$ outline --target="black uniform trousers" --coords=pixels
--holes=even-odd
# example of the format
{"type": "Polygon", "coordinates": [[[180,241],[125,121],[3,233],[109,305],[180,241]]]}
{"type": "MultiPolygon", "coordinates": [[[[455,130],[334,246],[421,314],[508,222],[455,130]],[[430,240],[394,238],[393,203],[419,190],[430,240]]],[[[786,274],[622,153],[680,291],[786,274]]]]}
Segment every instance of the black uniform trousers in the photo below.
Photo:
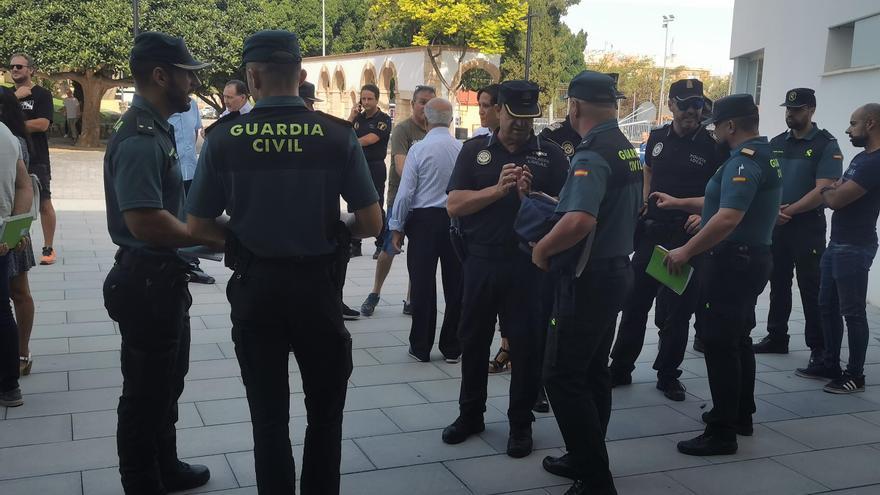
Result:
{"type": "Polygon", "coordinates": [[[345,402],[347,381],[352,371],[351,338],[344,326],[339,306],[333,254],[328,256],[279,260],[245,257],[236,262],[226,293],[231,304],[232,336],[246,391],[253,429],[255,466],[258,492],[262,495],[286,495],[295,493],[295,469],[289,434],[290,392],[288,378],[288,355],[292,349],[302,377],[307,419],[300,487],[303,494],[335,495],[339,493],[343,407],[345,402]]]}
{"type": "Polygon", "coordinates": [[[496,317],[502,315],[506,336],[509,340],[512,365],[508,419],[512,424],[521,425],[535,421],[531,409],[536,401],[541,382],[541,374],[546,326],[540,323],[541,301],[538,289],[541,273],[526,254],[517,250],[498,252],[468,244],[468,254],[463,264],[463,294],[461,316],[458,333],[462,351],[462,382],[459,402],[461,416],[468,420],[481,420],[486,409],[488,374],[486,361],[495,332],[496,317]]]}
{"type": "Polygon", "coordinates": [[[792,307],[792,272],[796,269],[796,275],[805,317],[805,344],[813,351],[820,352],[825,348],[818,305],[818,298],[820,278],[820,260],[825,250],[826,222],[824,211],[818,210],[795,215],[787,224],[775,227],[772,240],[773,268],[770,280],[770,303],[767,328],[771,339],[788,341],[788,323],[792,307]]]}
{"type": "Polygon", "coordinates": [[[755,325],[755,308],[758,296],[763,292],[772,269],[772,255],[769,246],[751,246],[723,241],[704,256],[704,295],[706,302],[704,309],[704,323],[701,334],[705,350],[704,354],[713,404],[711,419],[707,425],[706,432],[720,437],[725,440],[736,440],[736,424],[751,423],[751,416],[755,411],[754,393],[756,364],[750,333],[755,325]]]}
{"type": "Polygon", "coordinates": [[[627,257],[592,260],[580,278],[560,276],[556,284],[554,314],[549,329],[544,367],[545,388],[568,452],[580,479],[590,487],[588,493],[601,495],[616,494],[610,469],[605,439],[611,412],[611,389],[610,372],[607,365],[617,318],[632,282],[632,274],[627,257]]]}
{"type": "Polygon", "coordinates": [[[409,338],[411,351],[421,359],[428,359],[434,343],[437,323],[437,289],[436,276],[438,260],[441,266],[443,291],[446,304],[440,335],[439,348],[444,357],[456,358],[462,353],[457,334],[461,310],[461,263],[453,249],[450,238],[450,220],[446,208],[421,208],[412,210],[406,221],[406,229],[410,242],[408,250],[407,265],[412,286],[411,290],[412,320],[409,338]]]}
{"type": "Polygon", "coordinates": [[[188,265],[178,257],[150,255],[122,247],[116,254],[116,263],[106,277],[103,287],[104,303],[110,317],[118,323],[121,338],[121,366],[123,386],[118,406],[117,444],[122,484],[126,494],[165,494],[160,473],[177,469],[176,428],[178,417],[177,402],[184,388],[184,377],[188,371],[190,347],[190,324],[188,312],[192,302],[188,287],[188,265]]]}
{"type": "MultiPolygon", "coordinates": [[[[383,206],[385,203],[385,187],[388,171],[384,160],[368,161],[368,168],[375,188],[379,197],[379,204],[382,209],[383,221],[383,225],[381,233],[377,236],[374,243],[376,248],[381,249],[384,244],[384,240],[386,233],[385,211],[383,206]]],[[[361,239],[354,238],[350,241],[352,245],[361,246],[362,242],[361,239]]]]}
{"type": "Polygon", "coordinates": [[[0,280],[0,392],[7,392],[19,388],[19,335],[17,326],[10,303],[10,295],[8,271],[11,258],[8,254],[0,257],[0,280]]]}
{"type": "MultiPolygon", "coordinates": [[[[659,379],[668,378],[678,378],[681,374],[680,368],[686,351],[691,316],[697,309],[700,289],[694,278],[684,293],[680,297],[645,272],[656,244],[671,250],[684,245],[690,237],[684,230],[683,221],[663,223],[641,217],[638,223],[636,237],[636,250],[632,259],[633,285],[623,309],[616,342],[612,350],[612,372],[630,374],[635,368],[635,363],[643,347],[649,311],[656,297],[655,323],[659,330],[659,340],[658,353],[653,365],[659,379]]],[[[695,263],[691,263],[695,270],[699,268],[695,263]]]]}

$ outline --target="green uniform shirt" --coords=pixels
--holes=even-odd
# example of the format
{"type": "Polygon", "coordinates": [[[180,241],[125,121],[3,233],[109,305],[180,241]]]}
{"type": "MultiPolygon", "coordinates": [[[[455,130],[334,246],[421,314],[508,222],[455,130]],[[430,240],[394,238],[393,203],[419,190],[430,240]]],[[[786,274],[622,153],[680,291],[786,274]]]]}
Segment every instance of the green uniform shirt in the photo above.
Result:
{"type": "Polygon", "coordinates": [[[777,163],[771,161],[769,144],[766,137],[757,137],[743,143],[731,152],[731,156],[718,170],[706,186],[702,216],[703,226],[722,208],[730,208],[745,212],[743,219],[726,240],[752,245],[771,245],[772,232],[777,219],[782,193],[782,173],[777,163]]]}
{"type": "Polygon", "coordinates": [[[643,182],[642,167],[638,153],[620,130],[616,120],[609,120],[594,127],[577,147],[572,159],[568,177],[561,192],[557,212],[564,213],[574,211],[586,212],[598,220],[590,258],[597,259],[630,255],[633,251],[633,236],[639,211],[642,205],[642,186],[643,182]]]}
{"type": "Polygon", "coordinates": [[[340,216],[339,200],[340,194],[354,211],[379,201],[362,150],[349,123],[324,114],[308,111],[299,96],[262,97],[250,112],[215,128],[204,146],[187,200],[187,212],[201,218],[215,218],[226,210],[230,217],[228,227],[245,247],[259,257],[278,258],[325,255],[336,250],[335,228],[340,216]]]}
{"type": "Polygon", "coordinates": [[[124,221],[123,212],[139,208],[164,209],[184,221],[183,207],[184,195],[183,182],[173,138],[173,128],[150,103],[139,95],[135,95],[131,106],[117,123],[105,153],[104,166],[104,180],[106,211],[110,236],[114,243],[122,247],[139,248],[158,253],[173,252],[168,248],[152,248],[132,235],[124,221]]]}
{"type": "Polygon", "coordinates": [[[427,133],[426,129],[421,128],[411,117],[401,123],[393,127],[390,141],[392,162],[390,167],[387,200],[387,209],[390,210],[394,203],[399,186],[401,178],[396,169],[394,155],[406,155],[413,144],[423,139],[427,133]]]}
{"type": "Polygon", "coordinates": [[[837,179],[841,177],[843,169],[843,156],[836,139],[826,130],[820,130],[814,123],[808,135],[801,139],[796,138],[790,130],[776,136],[770,142],[772,158],[778,160],[779,165],[782,172],[783,186],[782,204],[793,204],[816,187],[816,179],[837,179]]]}

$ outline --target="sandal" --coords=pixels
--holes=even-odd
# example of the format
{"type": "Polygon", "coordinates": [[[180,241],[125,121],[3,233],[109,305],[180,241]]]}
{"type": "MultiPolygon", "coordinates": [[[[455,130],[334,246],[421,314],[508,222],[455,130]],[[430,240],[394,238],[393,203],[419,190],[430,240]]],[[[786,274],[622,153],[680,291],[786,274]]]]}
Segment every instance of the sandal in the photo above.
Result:
{"type": "Polygon", "coordinates": [[[494,358],[489,362],[488,371],[491,374],[503,373],[504,372],[509,371],[511,365],[509,349],[501,347],[494,358]]]}
{"type": "Polygon", "coordinates": [[[32,368],[33,362],[32,354],[30,353],[25,357],[19,356],[20,363],[19,364],[20,376],[25,376],[30,374],[32,368]]]}

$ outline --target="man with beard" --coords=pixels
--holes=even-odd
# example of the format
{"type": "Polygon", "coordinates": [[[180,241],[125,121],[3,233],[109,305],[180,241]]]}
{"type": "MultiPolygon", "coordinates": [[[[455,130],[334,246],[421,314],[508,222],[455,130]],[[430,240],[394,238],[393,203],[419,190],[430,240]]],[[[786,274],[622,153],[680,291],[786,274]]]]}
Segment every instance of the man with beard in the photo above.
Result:
{"type": "Polygon", "coordinates": [[[54,110],[51,93],[43,87],[34,84],[32,78],[36,70],[33,58],[26,54],[20,53],[10,57],[10,73],[15,85],[15,94],[18,99],[25,117],[27,130],[30,134],[34,150],[30,156],[29,173],[37,175],[40,185],[40,221],[44,237],[44,244],[40,261],[41,266],[55,264],[57,257],[53,245],[56,223],[56,214],[51,199],[50,181],[51,177],[50,158],[47,133],[53,119],[54,110]]]}
{"type": "Polygon", "coordinates": [[[771,159],[769,143],[759,132],[758,108],[750,94],[736,94],[719,99],[715,104],[712,116],[706,123],[714,123],[716,140],[731,149],[729,157],[706,185],[704,196],[680,199],[661,192],[651,193],[659,208],[701,212],[702,226],[699,232],[682,246],[668,252],[664,262],[671,273],[679,273],[684,265],[703,254],[703,323],[701,333],[713,408],[701,416],[707,425],[703,434],[678,444],[678,450],[686,455],[703,456],[734,454],[738,450],[737,435],[753,435],[752,416],[755,411],[755,360],[750,333],[755,325],[755,306],[769,279],[772,260],[770,245],[782,193],[782,174],[776,161],[771,159]]]}
{"type": "Polygon", "coordinates": [[[675,401],[685,401],[685,387],[678,379],[687,344],[690,318],[698,306],[699,285],[695,279],[681,297],[645,272],[657,244],[670,250],[685,245],[699,226],[700,217],[681,210],[662,210],[648,196],[653,192],[662,192],[678,197],[701,197],[706,184],[724,159],[716,149],[716,143],[701,124],[701,115],[705,104],[702,81],[685,78],[670,85],[668,106],[673,116],[673,122],[650,133],[645,155],[642,214],[637,225],[635,237],[635,252],[632,262],[634,285],[625,305],[611,357],[612,387],[632,384],[632,373],[644,342],[648,313],[655,299],[657,303],[655,322],[659,330],[659,348],[653,367],[657,372],[657,388],[668,398],[675,401]]]}
{"type": "Polygon", "coordinates": [[[546,326],[540,324],[541,297],[538,290],[540,271],[530,263],[529,256],[519,249],[513,225],[520,206],[520,196],[536,190],[557,197],[567,177],[568,161],[559,147],[538,138],[533,132],[533,119],[541,115],[538,99],[539,87],[531,82],[519,80],[502,82],[499,95],[500,123],[497,133],[487,138],[481,137],[468,140],[459,154],[447,188],[448,194],[447,210],[450,216],[459,219],[466,255],[463,265],[463,293],[459,338],[462,351],[462,379],[459,403],[460,413],[457,419],[442,432],[442,440],[448,444],[457,444],[484,430],[488,375],[485,361],[494,335],[496,316],[502,316],[513,362],[508,413],[510,428],[506,454],[516,458],[528,456],[532,450],[532,408],[538,396],[546,326]]]}
{"type": "Polygon", "coordinates": [[[853,160],[841,179],[820,191],[825,204],[833,210],[830,241],[820,263],[821,275],[819,302],[825,346],[824,367],[813,366],[809,370],[798,370],[798,375],[812,378],[833,380],[824,387],[825,392],[841,394],[865,391],[864,365],[869,336],[869,329],[865,311],[868,274],[877,250],[876,224],[880,210],[880,104],[870,103],[856,110],[851,117],[847,131],[853,146],[865,148],[853,160]],[[849,347],[849,358],[845,373],[840,371],[840,355],[843,331],[842,319],[846,319],[849,347]]]}
{"type": "Polygon", "coordinates": [[[138,36],[131,51],[130,64],[136,91],[131,107],[118,122],[105,154],[104,175],[108,229],[113,242],[119,246],[115,263],[103,285],[104,302],[110,317],[118,323],[121,336],[121,364],[123,387],[118,408],[117,444],[122,485],[126,494],[158,494],[194,488],[206,484],[210,476],[208,467],[183,463],[177,457],[175,424],[178,418],[177,402],[182,392],[189,363],[190,337],[189,309],[192,299],[188,289],[189,265],[178,255],[177,248],[205,244],[221,252],[224,244],[222,235],[194,237],[183,222],[184,187],[172,129],[167,120],[173,113],[189,111],[189,96],[201,83],[194,72],[209,65],[193,59],[182,39],[155,32],[146,32],[138,36]]]}
{"type": "Polygon", "coordinates": [[[826,219],[820,190],[838,180],[842,172],[842,154],[836,140],[827,130],[819,129],[812,119],[816,109],[816,99],[813,89],[797,88],[788,91],[782,106],[786,107],[785,118],[789,130],[773,138],[770,143],[774,159],[778,160],[783,176],[783,198],[773,237],[773,270],[770,280],[770,303],[767,327],[768,335],[753,347],[756,353],[788,353],[789,347],[788,322],[792,306],[792,272],[795,268],[805,319],[805,341],[811,352],[808,368],[812,365],[822,366],[824,344],[818,305],[820,270],[820,260],[825,249],[826,233],[826,219]]]}

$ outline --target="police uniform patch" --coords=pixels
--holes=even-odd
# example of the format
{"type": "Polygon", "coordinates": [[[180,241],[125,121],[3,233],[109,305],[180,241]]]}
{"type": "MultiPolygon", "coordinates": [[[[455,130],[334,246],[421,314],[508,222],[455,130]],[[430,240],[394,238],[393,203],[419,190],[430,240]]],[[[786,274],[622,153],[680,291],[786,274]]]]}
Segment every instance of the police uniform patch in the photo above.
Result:
{"type": "Polygon", "coordinates": [[[659,156],[662,151],[664,146],[662,142],[658,142],[655,146],[652,151],[652,156],[656,157],[659,156]]]}
{"type": "Polygon", "coordinates": [[[478,153],[476,161],[480,165],[485,165],[490,162],[492,158],[491,153],[487,150],[482,150],[478,153]]]}
{"type": "Polygon", "coordinates": [[[387,124],[384,122],[379,122],[377,125],[378,129],[382,131],[386,130],[387,128],[387,124]]]}
{"type": "Polygon", "coordinates": [[[572,143],[567,141],[562,144],[562,149],[567,156],[572,156],[575,150],[575,149],[572,143]]]}
{"type": "Polygon", "coordinates": [[[746,182],[747,180],[747,178],[743,176],[734,176],[731,180],[735,183],[746,182]]]}
{"type": "Polygon", "coordinates": [[[812,157],[813,153],[813,149],[808,149],[807,151],[806,149],[805,156],[808,157],[812,157]]]}
{"type": "Polygon", "coordinates": [[[589,173],[589,171],[585,169],[578,169],[573,172],[573,176],[580,177],[587,176],[589,173]]]}
{"type": "Polygon", "coordinates": [[[740,151],[741,154],[749,157],[753,157],[755,155],[755,151],[749,148],[742,148],[740,151]]]}

